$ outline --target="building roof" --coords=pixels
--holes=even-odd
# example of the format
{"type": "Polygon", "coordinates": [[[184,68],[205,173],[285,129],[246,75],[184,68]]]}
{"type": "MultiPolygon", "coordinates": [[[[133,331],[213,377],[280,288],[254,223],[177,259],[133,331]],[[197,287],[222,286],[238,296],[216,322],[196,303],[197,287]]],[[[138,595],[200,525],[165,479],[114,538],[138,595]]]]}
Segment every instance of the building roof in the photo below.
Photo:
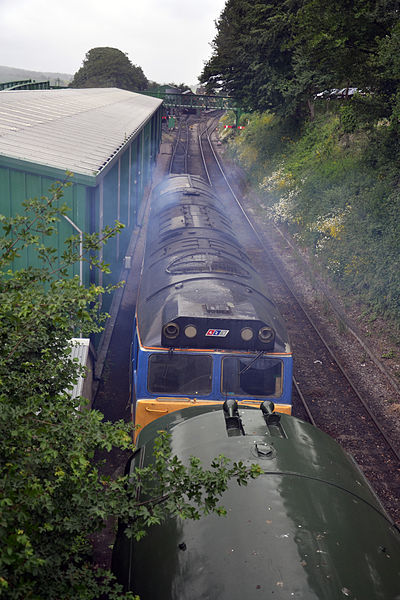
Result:
{"type": "Polygon", "coordinates": [[[114,88],[92,88],[88,89],[32,90],[16,91],[0,91],[0,165],[3,157],[29,162],[48,167],[83,175],[96,176],[103,169],[130,139],[136,135],[157,109],[162,101],[156,98],[114,88]]]}

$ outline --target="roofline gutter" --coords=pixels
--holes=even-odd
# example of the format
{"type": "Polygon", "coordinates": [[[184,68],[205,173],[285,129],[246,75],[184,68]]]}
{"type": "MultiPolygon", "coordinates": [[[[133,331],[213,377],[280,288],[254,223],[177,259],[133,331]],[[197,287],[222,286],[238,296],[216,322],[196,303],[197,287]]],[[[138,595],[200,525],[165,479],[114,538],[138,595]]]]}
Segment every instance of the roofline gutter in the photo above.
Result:
{"type": "Polygon", "coordinates": [[[73,169],[67,167],[64,169],[52,167],[47,165],[15,158],[3,155],[0,154],[0,167],[4,167],[13,169],[26,171],[30,173],[45,176],[54,179],[58,179],[62,181],[66,179],[66,172],[68,171],[73,173],[73,179],[74,183],[82,184],[83,186],[94,187],[98,184],[96,178],[97,172],[90,176],[91,175],[86,175],[75,172],[73,169]]]}

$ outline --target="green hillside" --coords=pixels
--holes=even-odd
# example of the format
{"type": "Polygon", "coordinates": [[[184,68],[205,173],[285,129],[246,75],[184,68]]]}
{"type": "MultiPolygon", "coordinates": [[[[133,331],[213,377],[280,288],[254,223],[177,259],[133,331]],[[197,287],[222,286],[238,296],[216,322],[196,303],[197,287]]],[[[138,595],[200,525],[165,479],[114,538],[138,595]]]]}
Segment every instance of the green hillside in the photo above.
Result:
{"type": "Polygon", "coordinates": [[[34,71],[0,65],[0,83],[28,79],[32,79],[36,81],[45,81],[49,80],[51,85],[67,85],[71,81],[73,76],[65,73],[51,72],[46,72],[34,71]]]}

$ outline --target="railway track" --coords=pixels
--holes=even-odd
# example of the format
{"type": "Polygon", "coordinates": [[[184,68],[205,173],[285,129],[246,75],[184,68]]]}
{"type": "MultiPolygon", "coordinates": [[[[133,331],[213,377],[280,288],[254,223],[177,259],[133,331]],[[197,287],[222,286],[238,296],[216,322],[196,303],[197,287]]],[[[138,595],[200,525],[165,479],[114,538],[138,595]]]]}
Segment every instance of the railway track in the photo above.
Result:
{"type": "Polygon", "coordinates": [[[178,131],[173,145],[169,168],[169,173],[177,173],[188,172],[188,163],[189,141],[189,130],[188,117],[184,118],[179,118],[178,131]]]}
{"type": "Polygon", "coordinates": [[[201,118],[195,115],[183,115],[179,121],[178,131],[173,144],[169,167],[169,173],[179,174],[180,173],[187,173],[200,176],[212,185],[212,180],[207,170],[207,162],[206,158],[203,154],[203,148],[201,143],[201,139],[206,129],[212,129],[216,127],[219,121],[222,111],[213,111],[208,119],[206,126],[201,118]]]}
{"type": "Polygon", "coordinates": [[[259,227],[226,175],[211,140],[212,132],[216,125],[216,119],[208,119],[207,124],[198,132],[199,154],[204,164],[203,169],[210,184],[216,188],[234,222],[235,231],[260,272],[268,279],[272,294],[286,321],[293,343],[295,358],[294,393],[294,413],[311,422],[334,437],[357,461],[395,522],[400,526],[400,511],[398,505],[400,485],[400,450],[397,443],[392,437],[392,426],[373,403],[373,389],[368,398],[359,383],[354,380],[339,354],[295,291],[288,278],[283,275],[284,268],[271,245],[271,228],[259,227]]]}

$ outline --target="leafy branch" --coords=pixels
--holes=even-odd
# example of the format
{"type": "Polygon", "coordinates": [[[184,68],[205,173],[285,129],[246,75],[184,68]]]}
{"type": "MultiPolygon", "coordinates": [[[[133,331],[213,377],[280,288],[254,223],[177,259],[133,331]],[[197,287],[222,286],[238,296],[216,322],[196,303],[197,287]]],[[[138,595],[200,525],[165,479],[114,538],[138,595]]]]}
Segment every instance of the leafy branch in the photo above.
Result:
{"type": "Polygon", "coordinates": [[[153,463],[143,468],[137,468],[129,476],[128,480],[132,495],[132,503],[126,518],[128,526],[126,532],[128,537],[134,536],[136,540],[141,539],[150,525],[159,524],[168,517],[188,518],[198,520],[204,515],[215,513],[221,516],[226,514],[225,508],[219,504],[220,498],[227,489],[230,481],[235,481],[239,485],[246,486],[249,480],[258,477],[262,472],[260,465],[252,464],[249,468],[241,462],[232,462],[222,455],[213,459],[209,469],[205,469],[197,457],[189,457],[187,467],[176,455],[172,455],[170,444],[170,434],[160,430],[154,442],[153,463]],[[134,520],[131,512],[134,508],[134,520]]]}

